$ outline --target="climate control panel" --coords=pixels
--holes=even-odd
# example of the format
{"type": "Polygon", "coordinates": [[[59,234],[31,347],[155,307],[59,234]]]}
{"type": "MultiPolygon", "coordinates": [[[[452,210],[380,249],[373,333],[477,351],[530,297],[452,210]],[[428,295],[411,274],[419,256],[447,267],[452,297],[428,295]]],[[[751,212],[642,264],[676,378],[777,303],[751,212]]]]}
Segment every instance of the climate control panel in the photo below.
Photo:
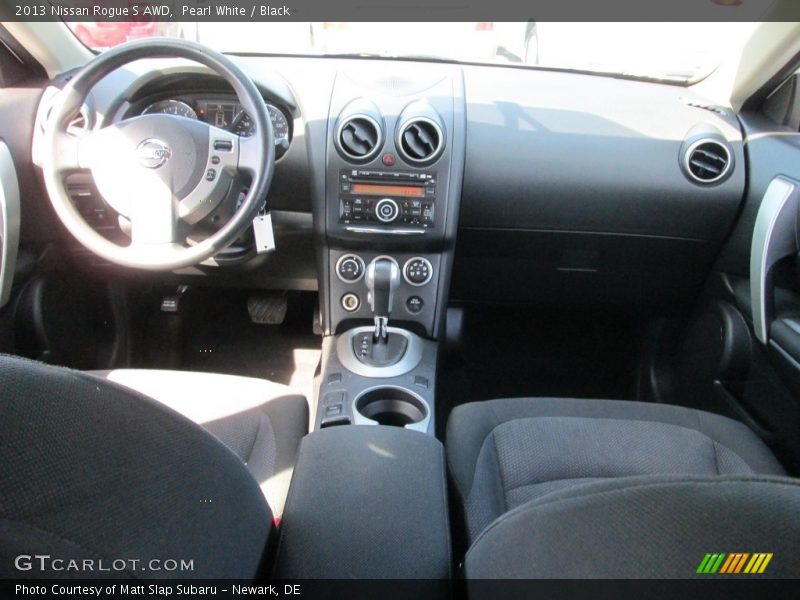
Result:
{"type": "Polygon", "coordinates": [[[354,283],[360,280],[364,275],[366,267],[363,259],[359,256],[355,254],[346,254],[338,259],[335,269],[336,273],[340,280],[346,283],[354,283]]]}
{"type": "Polygon", "coordinates": [[[372,317],[365,274],[370,263],[379,258],[388,258],[397,264],[401,274],[400,283],[394,294],[390,316],[390,323],[415,322],[432,329],[437,296],[437,276],[441,255],[433,254],[427,256],[402,253],[380,253],[373,251],[360,251],[354,252],[331,250],[330,262],[331,270],[331,298],[330,307],[333,327],[344,320],[361,319],[370,321],[372,317]]]}
{"type": "Polygon", "coordinates": [[[410,259],[405,262],[402,272],[405,280],[408,284],[416,287],[425,285],[429,283],[433,276],[433,267],[430,261],[423,257],[418,256],[410,259]]]}

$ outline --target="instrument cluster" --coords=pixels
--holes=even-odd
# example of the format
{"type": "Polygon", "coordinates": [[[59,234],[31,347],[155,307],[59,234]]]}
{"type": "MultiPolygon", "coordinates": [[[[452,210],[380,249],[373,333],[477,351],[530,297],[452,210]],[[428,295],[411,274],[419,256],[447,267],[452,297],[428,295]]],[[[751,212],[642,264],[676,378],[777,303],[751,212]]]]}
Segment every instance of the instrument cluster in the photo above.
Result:
{"type": "MultiPolygon", "coordinates": [[[[156,113],[167,114],[193,119],[199,119],[211,125],[236,134],[243,137],[250,137],[254,131],[254,125],[250,117],[235,98],[201,97],[182,97],[160,100],[149,104],[142,110],[141,114],[152,114],[156,113]]],[[[274,104],[266,103],[275,138],[276,154],[278,158],[288,150],[291,139],[291,119],[284,110],[274,104]]]]}

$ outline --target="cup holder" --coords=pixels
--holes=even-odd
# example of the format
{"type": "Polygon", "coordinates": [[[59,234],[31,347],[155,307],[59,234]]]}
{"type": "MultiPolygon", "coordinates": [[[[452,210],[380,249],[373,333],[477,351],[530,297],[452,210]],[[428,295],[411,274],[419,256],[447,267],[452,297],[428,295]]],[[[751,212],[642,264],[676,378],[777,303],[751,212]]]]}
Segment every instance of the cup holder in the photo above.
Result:
{"type": "Polygon", "coordinates": [[[428,415],[428,409],[426,403],[418,397],[409,392],[399,388],[383,387],[367,391],[358,398],[355,405],[356,409],[361,415],[382,425],[401,427],[422,422],[428,415]]]}

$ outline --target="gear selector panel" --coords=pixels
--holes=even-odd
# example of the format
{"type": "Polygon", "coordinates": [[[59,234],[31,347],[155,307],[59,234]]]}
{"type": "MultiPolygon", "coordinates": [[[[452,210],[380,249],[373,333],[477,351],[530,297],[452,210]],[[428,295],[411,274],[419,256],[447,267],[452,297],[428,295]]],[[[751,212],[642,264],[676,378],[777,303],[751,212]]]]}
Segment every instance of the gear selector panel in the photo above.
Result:
{"type": "Polygon", "coordinates": [[[436,304],[438,271],[441,258],[439,254],[381,253],[374,251],[342,251],[332,250],[330,254],[330,276],[331,296],[338,300],[330,305],[334,323],[355,319],[373,322],[380,318],[382,326],[406,322],[418,323],[426,329],[432,328],[436,304]],[[390,281],[382,282],[388,276],[390,281]]]}

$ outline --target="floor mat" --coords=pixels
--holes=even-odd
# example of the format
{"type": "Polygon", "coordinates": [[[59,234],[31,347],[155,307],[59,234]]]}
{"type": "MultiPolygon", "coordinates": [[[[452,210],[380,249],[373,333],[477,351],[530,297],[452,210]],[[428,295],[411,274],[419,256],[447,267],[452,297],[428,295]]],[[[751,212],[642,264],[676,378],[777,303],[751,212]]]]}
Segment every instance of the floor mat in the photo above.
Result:
{"type": "Polygon", "coordinates": [[[256,324],[251,321],[248,311],[246,291],[208,289],[191,289],[182,300],[180,317],[163,313],[151,316],[148,322],[150,349],[144,360],[149,366],[231,374],[262,378],[289,386],[310,398],[313,387],[313,378],[320,358],[321,338],[313,333],[312,322],[316,301],[316,293],[289,293],[287,314],[283,323],[279,325],[256,324]],[[160,357],[159,345],[176,347],[170,360],[160,357]]]}

